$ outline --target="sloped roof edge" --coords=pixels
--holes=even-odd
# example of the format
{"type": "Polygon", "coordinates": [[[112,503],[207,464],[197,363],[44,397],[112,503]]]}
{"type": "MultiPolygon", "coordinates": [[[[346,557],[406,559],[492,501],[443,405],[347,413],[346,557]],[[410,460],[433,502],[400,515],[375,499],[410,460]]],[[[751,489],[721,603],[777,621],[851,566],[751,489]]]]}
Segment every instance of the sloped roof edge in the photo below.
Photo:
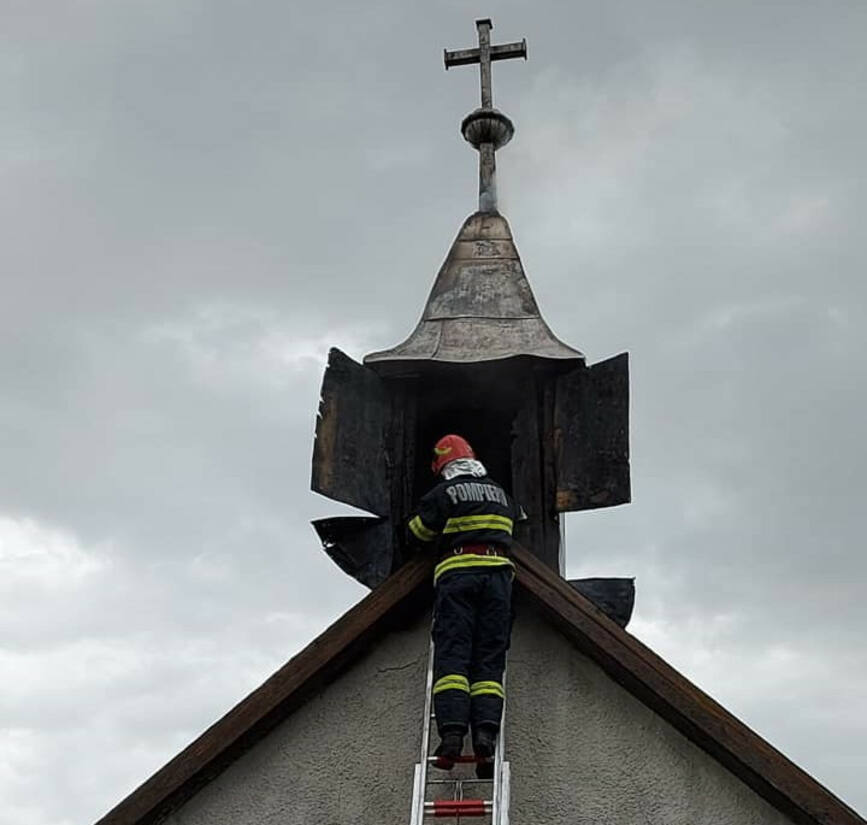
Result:
{"type": "MultiPolygon", "coordinates": [[[[584,653],[602,667],[611,677],[752,788],[769,803],[801,825],[867,825],[866,820],[613,621],[528,552],[515,547],[518,591],[584,653]]],[[[154,825],[186,800],[365,652],[366,644],[385,631],[408,610],[417,612],[430,601],[413,597],[430,588],[432,561],[419,557],[404,566],[349,611],[100,820],[95,825],[154,825]]]]}
{"type": "Polygon", "coordinates": [[[95,825],[154,825],[182,804],[344,669],[364,654],[367,644],[390,628],[408,609],[415,611],[430,603],[430,598],[412,598],[426,590],[431,590],[432,570],[430,559],[420,557],[405,565],[342,616],[301,651],[98,821],[95,825]]]}
{"type": "Polygon", "coordinates": [[[518,549],[519,566],[517,580],[540,613],[557,627],[583,652],[599,664],[611,677],[738,777],[776,808],[797,822],[806,825],[867,825],[867,821],[831,792],[701,690],[650,649],[624,630],[529,553],[518,549]]]}

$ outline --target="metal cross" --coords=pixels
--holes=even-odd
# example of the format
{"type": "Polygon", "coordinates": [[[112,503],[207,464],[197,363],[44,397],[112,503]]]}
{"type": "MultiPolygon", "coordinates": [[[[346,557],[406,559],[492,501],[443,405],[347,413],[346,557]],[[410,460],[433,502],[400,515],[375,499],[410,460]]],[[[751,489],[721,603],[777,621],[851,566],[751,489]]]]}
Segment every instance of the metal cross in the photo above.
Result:
{"type": "Polygon", "coordinates": [[[487,109],[493,109],[491,77],[491,62],[501,60],[522,57],[527,59],[527,48],[525,39],[520,42],[491,46],[490,41],[490,32],[493,27],[491,19],[481,19],[476,21],[479,41],[479,48],[452,51],[444,50],[444,61],[446,69],[456,66],[480,63],[481,89],[481,107],[487,109]]]}
{"type": "Polygon", "coordinates": [[[491,74],[491,61],[527,57],[526,39],[520,42],[491,46],[490,33],[493,26],[490,19],[476,20],[479,42],[479,48],[454,51],[444,50],[445,68],[478,63],[480,67],[481,89],[481,107],[464,118],[460,128],[464,137],[479,153],[479,212],[497,212],[497,194],[495,176],[495,152],[511,140],[515,128],[507,116],[493,109],[491,74]]]}

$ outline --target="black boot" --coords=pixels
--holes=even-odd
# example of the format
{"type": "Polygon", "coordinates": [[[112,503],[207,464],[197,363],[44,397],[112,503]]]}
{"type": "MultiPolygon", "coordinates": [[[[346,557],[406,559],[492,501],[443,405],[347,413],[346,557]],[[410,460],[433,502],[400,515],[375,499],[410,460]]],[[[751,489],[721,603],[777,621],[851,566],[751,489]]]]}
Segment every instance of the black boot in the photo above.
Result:
{"type": "Polygon", "coordinates": [[[462,754],[464,734],[462,732],[450,731],[443,731],[441,742],[434,753],[437,758],[433,765],[441,770],[451,770],[454,765],[455,761],[462,754]]]}
{"type": "Polygon", "coordinates": [[[491,726],[485,725],[473,729],[473,747],[474,753],[478,760],[476,766],[476,774],[479,779],[492,779],[494,772],[494,764],[491,760],[494,754],[496,746],[497,729],[491,726]]]}

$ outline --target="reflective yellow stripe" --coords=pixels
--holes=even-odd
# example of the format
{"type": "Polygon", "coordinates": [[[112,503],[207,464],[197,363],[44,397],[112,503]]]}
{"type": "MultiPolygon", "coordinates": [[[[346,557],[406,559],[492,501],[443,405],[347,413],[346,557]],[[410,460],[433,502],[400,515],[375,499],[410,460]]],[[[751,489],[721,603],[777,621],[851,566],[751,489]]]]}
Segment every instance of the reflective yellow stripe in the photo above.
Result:
{"type": "Polygon", "coordinates": [[[492,695],[505,699],[504,690],[502,684],[494,681],[482,681],[473,683],[470,687],[470,692],[471,696],[492,695]]]}
{"type": "Polygon", "coordinates": [[[448,571],[456,568],[514,566],[511,560],[506,557],[468,554],[450,556],[436,566],[434,572],[434,582],[436,582],[440,575],[448,571]]]}
{"type": "Polygon", "coordinates": [[[433,687],[433,695],[447,690],[454,689],[469,693],[470,689],[469,683],[467,677],[459,674],[449,674],[442,677],[436,681],[433,687]]]}
{"type": "Polygon", "coordinates": [[[504,531],[511,535],[514,522],[510,518],[494,514],[487,514],[449,518],[443,530],[444,534],[477,530],[491,530],[504,531]]]}
{"type": "Polygon", "coordinates": [[[436,532],[430,530],[424,525],[419,516],[416,516],[411,519],[408,526],[411,531],[416,537],[422,541],[429,542],[436,538],[437,534],[436,532]]]}

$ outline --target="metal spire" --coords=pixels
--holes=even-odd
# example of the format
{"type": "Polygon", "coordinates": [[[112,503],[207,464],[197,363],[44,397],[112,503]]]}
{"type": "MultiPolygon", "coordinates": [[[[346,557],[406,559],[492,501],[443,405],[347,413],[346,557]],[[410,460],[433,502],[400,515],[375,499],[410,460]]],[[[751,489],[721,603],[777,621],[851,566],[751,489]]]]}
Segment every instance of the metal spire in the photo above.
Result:
{"type": "Polygon", "coordinates": [[[480,64],[481,107],[464,118],[461,127],[463,136],[480,153],[479,182],[479,212],[497,212],[495,169],[495,151],[507,144],[514,134],[514,126],[508,117],[493,108],[491,74],[491,61],[501,60],[527,56],[526,39],[520,42],[491,46],[489,33],[493,27],[490,19],[481,19],[476,21],[479,43],[479,48],[452,51],[444,50],[445,69],[455,66],[474,64],[480,64]]]}

